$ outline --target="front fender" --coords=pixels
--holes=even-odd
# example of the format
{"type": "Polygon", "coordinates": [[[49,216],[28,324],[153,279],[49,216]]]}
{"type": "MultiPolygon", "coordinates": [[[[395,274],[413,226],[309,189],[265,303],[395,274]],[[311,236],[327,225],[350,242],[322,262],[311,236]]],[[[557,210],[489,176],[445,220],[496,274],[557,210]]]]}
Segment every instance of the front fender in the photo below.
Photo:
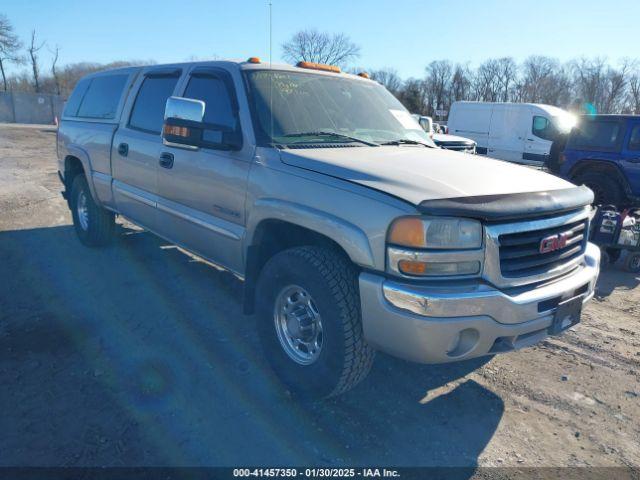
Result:
{"type": "Polygon", "coordinates": [[[363,267],[374,268],[375,264],[374,257],[368,238],[364,231],[357,226],[334,215],[314,208],[288,201],[272,198],[264,198],[256,201],[251,210],[251,214],[247,223],[247,245],[252,245],[257,226],[264,220],[278,220],[294,224],[316,232],[330,238],[342,247],[353,262],[363,267]]]}

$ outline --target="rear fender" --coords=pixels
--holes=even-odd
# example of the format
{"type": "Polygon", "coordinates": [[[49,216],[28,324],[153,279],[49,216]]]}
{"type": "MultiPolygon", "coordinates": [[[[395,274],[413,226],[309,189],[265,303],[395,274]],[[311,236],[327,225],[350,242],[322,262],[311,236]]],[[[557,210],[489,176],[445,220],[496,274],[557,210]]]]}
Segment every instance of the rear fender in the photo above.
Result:
{"type": "MultiPolygon", "coordinates": [[[[87,151],[77,145],[70,145],[66,147],[67,152],[65,158],[70,156],[79,159],[82,165],[85,175],[93,200],[100,206],[101,202],[96,192],[93,176],[93,171],[89,155],[87,151]]],[[[72,186],[68,183],[68,179],[65,178],[65,187],[69,192],[72,186]]]]}

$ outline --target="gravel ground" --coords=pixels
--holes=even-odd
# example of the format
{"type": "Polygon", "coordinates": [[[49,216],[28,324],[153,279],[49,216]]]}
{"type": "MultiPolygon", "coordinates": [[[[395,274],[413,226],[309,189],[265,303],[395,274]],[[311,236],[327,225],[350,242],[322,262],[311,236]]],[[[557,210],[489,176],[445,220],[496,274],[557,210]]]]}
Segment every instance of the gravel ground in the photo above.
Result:
{"type": "Polygon", "coordinates": [[[379,355],[370,376],[359,387],[338,399],[309,405],[297,403],[287,396],[267,367],[253,330],[254,318],[241,315],[240,283],[233,277],[187,255],[163,241],[128,224],[121,224],[116,245],[103,251],[84,248],[76,240],[56,172],[54,131],[47,127],[1,126],[0,131],[0,386],[0,466],[117,466],[178,465],[201,466],[271,465],[520,466],[640,466],[640,278],[613,267],[603,271],[594,301],[587,307],[579,328],[529,349],[481,360],[444,366],[421,366],[379,355]]]}

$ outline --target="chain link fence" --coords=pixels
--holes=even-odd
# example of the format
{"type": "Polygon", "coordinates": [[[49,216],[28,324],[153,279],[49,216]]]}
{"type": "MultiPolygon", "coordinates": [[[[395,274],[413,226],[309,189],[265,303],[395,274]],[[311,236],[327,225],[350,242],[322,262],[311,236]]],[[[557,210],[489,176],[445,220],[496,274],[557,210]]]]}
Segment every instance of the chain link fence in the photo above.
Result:
{"type": "Polygon", "coordinates": [[[30,93],[22,92],[0,92],[0,123],[19,123],[42,124],[54,124],[56,117],[59,121],[65,101],[60,95],[30,93]]]}

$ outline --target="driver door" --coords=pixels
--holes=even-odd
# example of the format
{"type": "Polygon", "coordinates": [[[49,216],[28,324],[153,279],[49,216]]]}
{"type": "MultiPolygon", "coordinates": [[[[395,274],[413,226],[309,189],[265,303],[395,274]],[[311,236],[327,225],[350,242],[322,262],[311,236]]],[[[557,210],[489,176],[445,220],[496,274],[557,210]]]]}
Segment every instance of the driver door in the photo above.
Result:
{"type": "MultiPolygon", "coordinates": [[[[174,145],[163,145],[161,155],[166,161],[160,162],[158,170],[158,230],[165,237],[203,257],[236,272],[243,272],[241,243],[244,235],[246,189],[252,154],[249,142],[244,142],[242,149],[235,151],[226,151],[209,148],[186,148],[174,145]]],[[[205,102],[204,122],[236,129],[240,128],[238,105],[234,84],[230,73],[220,68],[196,67],[190,72],[181,96],[205,102]]],[[[205,131],[202,136],[204,140],[217,132],[205,131]]]]}

